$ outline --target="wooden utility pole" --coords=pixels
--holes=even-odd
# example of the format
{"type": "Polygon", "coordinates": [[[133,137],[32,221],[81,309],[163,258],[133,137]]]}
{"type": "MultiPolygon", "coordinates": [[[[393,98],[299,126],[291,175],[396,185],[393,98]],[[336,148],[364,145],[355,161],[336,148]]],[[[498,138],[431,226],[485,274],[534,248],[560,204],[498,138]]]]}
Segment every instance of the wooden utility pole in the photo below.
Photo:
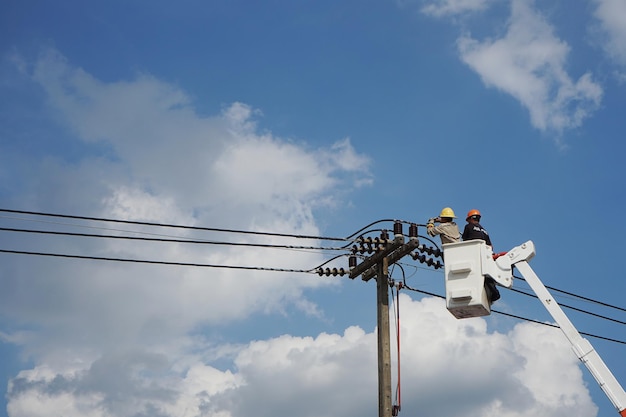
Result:
{"type": "Polygon", "coordinates": [[[411,238],[408,243],[404,244],[404,238],[401,223],[395,223],[394,228],[394,240],[389,242],[383,249],[368,258],[358,265],[351,269],[349,277],[353,279],[362,274],[362,280],[367,281],[376,276],[377,288],[378,371],[379,417],[392,417],[391,357],[390,352],[389,294],[389,283],[388,266],[398,261],[418,246],[418,238],[411,238]]]}
{"type": "Polygon", "coordinates": [[[392,416],[392,404],[391,369],[390,346],[389,298],[388,261],[386,257],[377,265],[377,300],[378,352],[379,417],[387,417],[392,416]]]}

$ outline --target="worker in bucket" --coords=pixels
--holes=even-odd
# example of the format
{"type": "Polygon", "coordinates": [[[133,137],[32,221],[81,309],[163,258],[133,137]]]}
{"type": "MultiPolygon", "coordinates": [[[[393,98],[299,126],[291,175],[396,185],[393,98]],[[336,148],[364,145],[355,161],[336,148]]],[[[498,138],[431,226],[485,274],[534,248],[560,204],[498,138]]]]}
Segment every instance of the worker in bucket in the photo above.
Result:
{"type": "Polygon", "coordinates": [[[467,214],[466,219],[467,223],[464,229],[462,236],[463,241],[479,239],[485,241],[488,246],[492,247],[492,244],[489,235],[486,230],[480,225],[481,215],[480,211],[476,209],[471,209],[467,214]]]}
{"type": "MultiPolygon", "coordinates": [[[[467,214],[466,219],[467,223],[464,229],[462,236],[463,241],[472,240],[483,240],[493,252],[492,244],[488,232],[484,229],[480,223],[481,217],[480,211],[476,209],[472,209],[467,214]]],[[[492,304],[494,302],[500,298],[500,294],[495,282],[491,277],[486,277],[485,282],[485,288],[487,292],[487,296],[492,304]]]]}
{"type": "Polygon", "coordinates": [[[461,237],[457,224],[453,221],[456,217],[453,211],[450,207],[444,207],[441,211],[439,216],[428,220],[427,227],[427,233],[431,236],[439,235],[441,240],[442,244],[459,242],[461,237]],[[439,223],[439,225],[435,225],[435,223],[439,223]]]}

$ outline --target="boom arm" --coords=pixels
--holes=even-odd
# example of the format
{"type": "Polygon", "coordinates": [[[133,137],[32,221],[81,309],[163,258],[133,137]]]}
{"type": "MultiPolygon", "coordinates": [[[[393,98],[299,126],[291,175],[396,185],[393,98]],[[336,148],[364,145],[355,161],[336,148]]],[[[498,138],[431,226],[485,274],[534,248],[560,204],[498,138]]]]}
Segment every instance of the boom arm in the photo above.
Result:
{"type": "Polygon", "coordinates": [[[484,287],[485,279],[490,278],[502,286],[509,288],[513,285],[513,266],[517,268],[566,336],[577,356],[590,372],[622,417],[626,417],[626,393],[609,369],[589,342],[583,338],[534,272],[527,262],[536,254],[533,241],[528,241],[501,256],[494,256],[489,247],[481,239],[443,244],[445,264],[446,301],[448,310],[459,319],[482,316],[490,314],[491,301],[487,295],[484,287]]]}
{"type": "Polygon", "coordinates": [[[531,240],[524,244],[511,250],[502,261],[498,258],[500,262],[509,262],[517,268],[559,326],[572,346],[573,350],[577,356],[590,372],[622,417],[626,417],[626,393],[589,341],[583,338],[541,281],[527,262],[534,254],[534,245],[531,240]]]}

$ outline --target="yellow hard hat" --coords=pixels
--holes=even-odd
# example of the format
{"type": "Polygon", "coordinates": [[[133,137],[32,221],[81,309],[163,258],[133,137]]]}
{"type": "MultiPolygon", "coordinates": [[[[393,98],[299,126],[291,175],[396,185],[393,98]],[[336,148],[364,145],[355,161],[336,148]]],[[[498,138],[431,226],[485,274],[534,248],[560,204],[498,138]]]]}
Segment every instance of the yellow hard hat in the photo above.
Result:
{"type": "Polygon", "coordinates": [[[439,217],[456,218],[456,217],[453,211],[450,207],[446,207],[442,209],[440,214],[439,217]]]}

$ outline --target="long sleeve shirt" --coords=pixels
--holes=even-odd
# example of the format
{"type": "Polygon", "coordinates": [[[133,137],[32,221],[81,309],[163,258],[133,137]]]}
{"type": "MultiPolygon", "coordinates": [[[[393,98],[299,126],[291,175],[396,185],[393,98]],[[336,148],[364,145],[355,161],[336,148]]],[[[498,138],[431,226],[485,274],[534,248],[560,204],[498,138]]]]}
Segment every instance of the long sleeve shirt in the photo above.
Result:
{"type": "Polygon", "coordinates": [[[478,223],[468,223],[465,227],[462,236],[463,241],[470,240],[475,240],[479,239],[485,241],[488,246],[493,246],[491,242],[490,238],[486,230],[478,223]]]}
{"type": "Polygon", "coordinates": [[[427,233],[431,236],[441,235],[440,236],[442,244],[460,242],[460,233],[457,224],[453,222],[440,223],[440,224],[436,226],[431,226],[427,228],[427,233]]]}

